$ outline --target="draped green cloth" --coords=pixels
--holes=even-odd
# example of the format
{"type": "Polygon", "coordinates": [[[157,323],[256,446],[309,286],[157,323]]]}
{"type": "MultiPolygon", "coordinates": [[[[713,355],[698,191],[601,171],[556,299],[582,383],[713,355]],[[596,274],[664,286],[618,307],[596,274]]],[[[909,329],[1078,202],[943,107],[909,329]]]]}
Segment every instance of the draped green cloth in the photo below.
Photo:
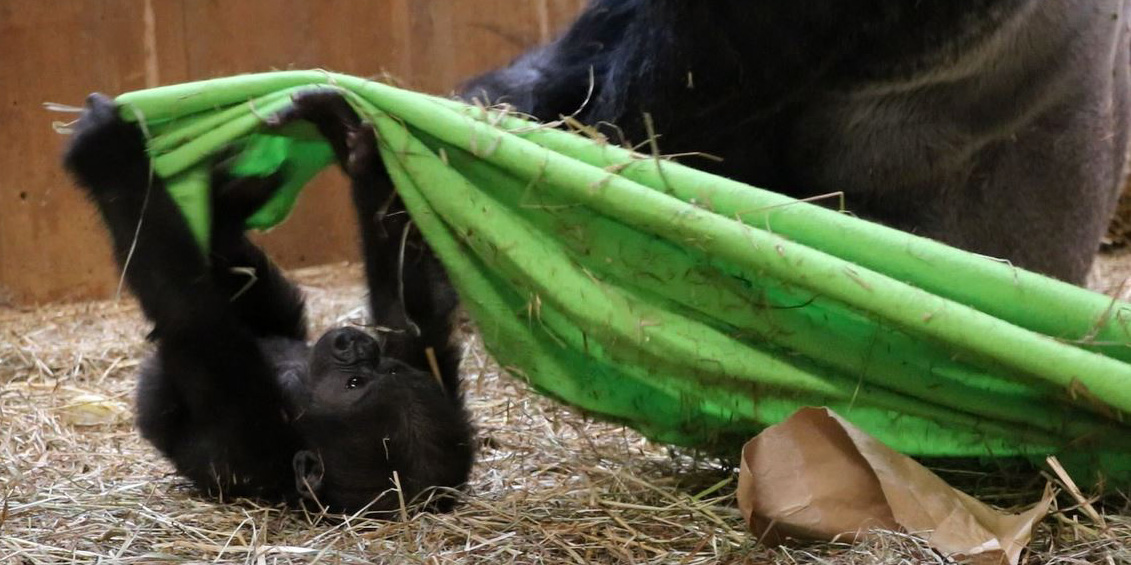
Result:
{"type": "Polygon", "coordinates": [[[265,229],[284,220],[307,181],[335,159],[327,143],[306,123],[268,131],[262,118],[289,106],[293,92],[313,88],[336,88],[377,132],[382,159],[414,223],[443,262],[490,350],[503,367],[538,391],[598,417],[625,423],[655,440],[717,451],[735,449],[749,436],[804,406],[827,406],[897,450],[919,456],[997,457],[1058,455],[1083,483],[1092,483],[1102,472],[1111,487],[1131,487],[1131,334],[1131,304],[886,227],[609,144],[601,139],[533,123],[502,110],[470,106],[344,75],[313,70],[237,76],[128,93],[116,99],[125,119],[145,122],[154,172],[164,179],[203,249],[207,249],[210,215],[208,171],[217,153],[235,146],[240,153],[236,174],[284,173],[285,186],[247,225],[265,229]]]}

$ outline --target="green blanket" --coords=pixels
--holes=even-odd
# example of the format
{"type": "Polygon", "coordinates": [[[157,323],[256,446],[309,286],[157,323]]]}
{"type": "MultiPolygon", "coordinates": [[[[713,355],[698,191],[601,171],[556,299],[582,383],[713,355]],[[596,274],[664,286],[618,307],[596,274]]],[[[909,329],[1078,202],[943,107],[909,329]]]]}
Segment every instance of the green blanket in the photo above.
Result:
{"type": "Polygon", "coordinates": [[[337,88],[377,131],[382,157],[409,213],[450,274],[492,355],[509,371],[543,393],[597,416],[624,423],[659,441],[713,450],[736,449],[748,436],[808,405],[828,406],[895,449],[918,456],[1060,456],[1082,482],[1094,482],[1102,471],[1111,487],[1131,487],[1131,351],[1128,327],[1131,305],[931,241],[615,146],[598,139],[534,124],[515,116],[318,70],[239,76],[128,93],[117,98],[125,119],[145,121],[154,171],[166,181],[203,248],[208,248],[208,168],[216,153],[234,144],[242,150],[237,173],[260,174],[281,170],[289,181],[276,198],[250,220],[248,228],[267,228],[283,220],[306,181],[334,157],[310,126],[267,132],[261,118],[288,106],[293,92],[312,87],[337,88]]]}

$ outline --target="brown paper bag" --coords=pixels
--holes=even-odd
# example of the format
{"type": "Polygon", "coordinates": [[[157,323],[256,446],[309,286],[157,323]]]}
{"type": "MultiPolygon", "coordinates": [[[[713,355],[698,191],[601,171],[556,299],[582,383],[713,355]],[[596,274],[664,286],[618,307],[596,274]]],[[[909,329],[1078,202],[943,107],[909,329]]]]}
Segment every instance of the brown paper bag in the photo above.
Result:
{"type": "Polygon", "coordinates": [[[739,506],[752,533],[773,546],[787,537],[816,540],[861,536],[874,529],[900,530],[920,536],[943,554],[981,564],[1016,563],[1029,540],[1033,526],[1046,514],[1052,497],[1050,488],[1035,507],[1018,515],[1002,513],[953,488],[917,462],[890,449],[829,410],[822,408],[803,408],[784,422],[765,430],[744,446],[737,494],[739,506]]]}

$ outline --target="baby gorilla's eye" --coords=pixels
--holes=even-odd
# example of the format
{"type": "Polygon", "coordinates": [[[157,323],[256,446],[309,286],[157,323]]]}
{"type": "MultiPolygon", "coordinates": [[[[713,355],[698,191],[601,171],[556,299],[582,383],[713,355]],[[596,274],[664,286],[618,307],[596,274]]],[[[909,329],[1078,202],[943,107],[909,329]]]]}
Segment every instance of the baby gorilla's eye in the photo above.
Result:
{"type": "Polygon", "coordinates": [[[363,384],[363,378],[356,376],[350,378],[347,382],[347,389],[355,389],[363,384]]]}

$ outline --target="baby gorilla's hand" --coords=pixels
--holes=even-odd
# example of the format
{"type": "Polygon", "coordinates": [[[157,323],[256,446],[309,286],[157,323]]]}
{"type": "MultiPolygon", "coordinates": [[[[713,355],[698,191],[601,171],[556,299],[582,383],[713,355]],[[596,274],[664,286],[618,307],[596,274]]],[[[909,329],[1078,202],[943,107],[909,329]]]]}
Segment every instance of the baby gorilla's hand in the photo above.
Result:
{"type": "Polygon", "coordinates": [[[267,118],[267,125],[271,128],[280,128],[295,121],[307,121],[313,124],[330,144],[343,170],[352,178],[374,170],[379,161],[372,125],[362,120],[354,109],[338,90],[327,88],[314,88],[296,93],[292,98],[293,105],[267,118]]]}
{"type": "Polygon", "coordinates": [[[214,220],[218,223],[230,223],[242,226],[248,218],[265,205],[282,185],[285,179],[285,172],[281,170],[265,176],[247,176],[237,175],[231,172],[240,155],[235,149],[228,149],[220,153],[211,170],[211,196],[214,220]]]}
{"type": "Polygon", "coordinates": [[[212,167],[211,176],[212,238],[214,251],[221,250],[224,246],[242,241],[242,237],[248,218],[257,212],[272,198],[282,185],[285,179],[285,173],[280,171],[264,176],[241,176],[233,174],[231,170],[239,155],[235,149],[229,149],[222,152],[212,167]]]}
{"type": "Polygon", "coordinates": [[[118,108],[113,100],[101,94],[95,93],[87,97],[86,106],[80,118],[74,126],[73,136],[64,154],[64,165],[81,184],[93,192],[115,185],[115,181],[137,171],[139,166],[148,170],[149,164],[145,149],[145,139],[139,127],[121,119],[118,108]]]}

